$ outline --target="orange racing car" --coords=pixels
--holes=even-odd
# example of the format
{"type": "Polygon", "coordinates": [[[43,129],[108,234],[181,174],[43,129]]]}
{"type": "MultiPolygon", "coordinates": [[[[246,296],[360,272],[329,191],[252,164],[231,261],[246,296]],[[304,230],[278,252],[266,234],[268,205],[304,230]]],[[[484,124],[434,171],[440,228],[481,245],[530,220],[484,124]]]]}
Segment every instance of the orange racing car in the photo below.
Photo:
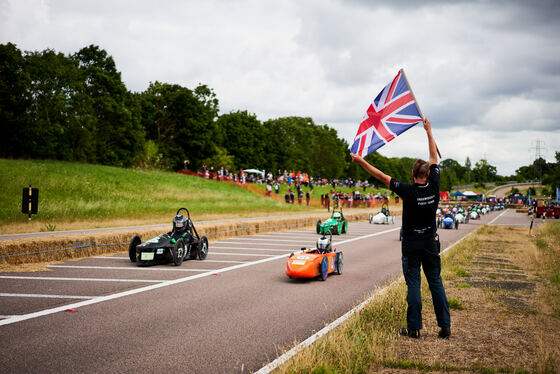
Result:
{"type": "Polygon", "coordinates": [[[290,254],[286,267],[286,273],[289,278],[295,277],[298,278],[311,278],[320,277],[321,280],[325,281],[330,273],[342,274],[343,266],[343,253],[332,248],[332,237],[328,238],[324,235],[317,240],[317,247],[308,249],[302,248],[301,252],[290,254]]]}

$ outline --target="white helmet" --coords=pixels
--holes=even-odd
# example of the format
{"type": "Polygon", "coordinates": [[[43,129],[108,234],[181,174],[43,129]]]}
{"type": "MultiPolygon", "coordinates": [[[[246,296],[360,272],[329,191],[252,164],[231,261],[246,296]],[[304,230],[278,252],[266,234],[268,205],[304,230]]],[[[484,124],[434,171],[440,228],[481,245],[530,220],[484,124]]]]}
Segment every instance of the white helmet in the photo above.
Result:
{"type": "Polygon", "coordinates": [[[317,240],[317,249],[324,251],[329,249],[330,245],[330,238],[323,236],[317,240]]]}

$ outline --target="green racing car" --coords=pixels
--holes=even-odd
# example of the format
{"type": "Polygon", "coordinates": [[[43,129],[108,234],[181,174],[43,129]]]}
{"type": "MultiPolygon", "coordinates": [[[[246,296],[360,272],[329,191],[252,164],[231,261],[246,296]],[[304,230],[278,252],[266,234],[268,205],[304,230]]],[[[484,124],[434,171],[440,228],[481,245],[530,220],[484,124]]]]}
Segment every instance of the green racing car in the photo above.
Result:
{"type": "Polygon", "coordinates": [[[327,235],[330,234],[338,235],[341,234],[346,234],[348,230],[348,221],[344,217],[342,212],[342,208],[338,209],[333,209],[332,216],[323,222],[318,219],[316,228],[317,234],[327,235]]]}

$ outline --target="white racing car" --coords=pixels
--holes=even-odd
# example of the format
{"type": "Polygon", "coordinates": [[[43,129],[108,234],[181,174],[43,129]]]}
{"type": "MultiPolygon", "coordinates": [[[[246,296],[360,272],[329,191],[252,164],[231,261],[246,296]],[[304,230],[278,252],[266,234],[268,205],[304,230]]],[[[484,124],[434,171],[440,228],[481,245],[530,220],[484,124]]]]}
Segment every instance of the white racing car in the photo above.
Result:
{"type": "Polygon", "coordinates": [[[394,224],[395,222],[395,216],[391,216],[387,204],[383,204],[382,207],[381,211],[375,215],[374,215],[370,213],[369,218],[369,223],[372,224],[394,224]]]}

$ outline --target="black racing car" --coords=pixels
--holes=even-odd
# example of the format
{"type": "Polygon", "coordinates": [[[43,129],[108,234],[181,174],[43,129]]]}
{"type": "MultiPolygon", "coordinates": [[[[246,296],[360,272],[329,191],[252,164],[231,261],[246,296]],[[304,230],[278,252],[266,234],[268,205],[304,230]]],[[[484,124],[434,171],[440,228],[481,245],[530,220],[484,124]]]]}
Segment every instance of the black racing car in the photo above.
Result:
{"type": "Polygon", "coordinates": [[[134,236],[131,241],[129,247],[129,257],[132,262],[137,262],[139,266],[162,264],[173,262],[176,266],[180,266],[185,259],[192,260],[197,259],[204,260],[208,253],[208,241],[205,235],[200,237],[195,228],[191,220],[189,211],[185,208],[180,208],[173,219],[173,227],[172,231],[153,238],[143,243],[138,235],[134,236]],[[187,217],[178,213],[182,210],[186,210],[187,217]]]}

